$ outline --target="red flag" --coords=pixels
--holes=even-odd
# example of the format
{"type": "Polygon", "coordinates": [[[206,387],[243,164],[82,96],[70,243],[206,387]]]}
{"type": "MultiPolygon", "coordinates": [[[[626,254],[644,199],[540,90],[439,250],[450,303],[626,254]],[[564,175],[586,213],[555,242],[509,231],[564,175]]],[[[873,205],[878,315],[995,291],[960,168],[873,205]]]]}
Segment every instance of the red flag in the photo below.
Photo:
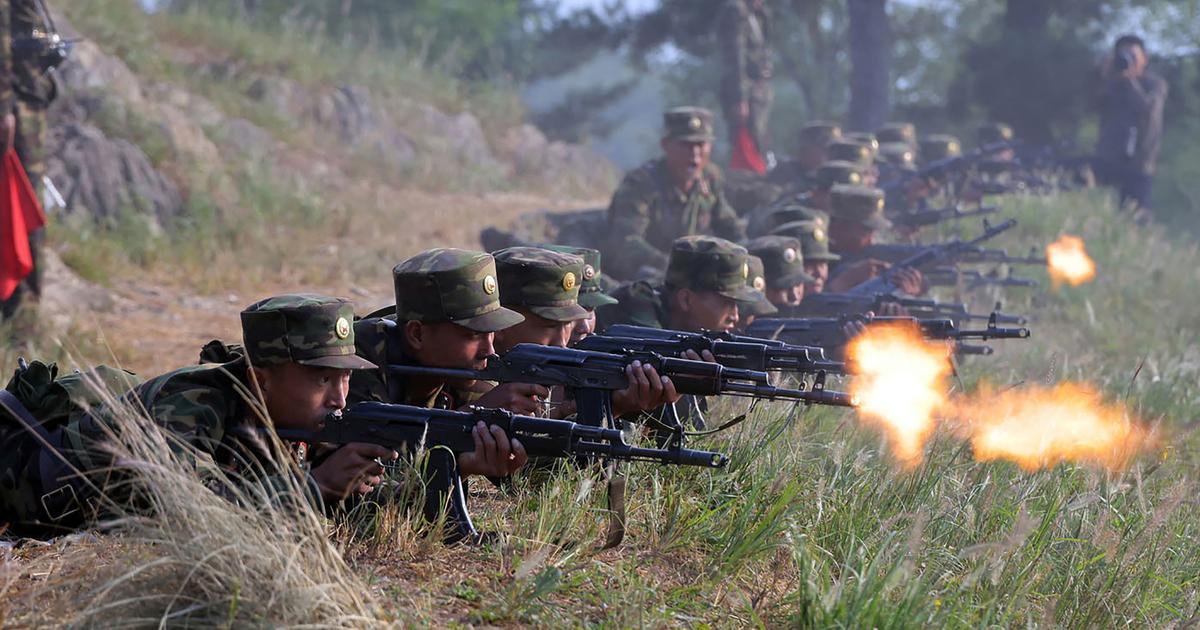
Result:
{"type": "Polygon", "coordinates": [[[730,169],[735,170],[752,171],[760,175],[766,174],[766,163],[758,149],[754,139],[746,125],[740,125],[732,151],[730,169]]]}
{"type": "Polygon", "coordinates": [[[0,299],[9,299],[20,283],[33,269],[33,258],[29,243],[29,233],[44,226],[47,220],[27,175],[15,151],[11,147],[0,162],[0,240],[0,299]]]}

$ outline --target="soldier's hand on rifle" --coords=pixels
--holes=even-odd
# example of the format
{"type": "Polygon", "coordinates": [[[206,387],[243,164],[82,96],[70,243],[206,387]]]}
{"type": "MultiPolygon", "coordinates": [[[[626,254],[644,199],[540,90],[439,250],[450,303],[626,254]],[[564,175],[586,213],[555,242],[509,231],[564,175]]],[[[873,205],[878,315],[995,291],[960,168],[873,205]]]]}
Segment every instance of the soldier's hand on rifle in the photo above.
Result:
{"type": "Polygon", "coordinates": [[[10,112],[0,118],[0,143],[4,143],[0,147],[0,157],[14,146],[15,140],[16,119],[14,114],[10,112]]]}
{"type": "MultiPolygon", "coordinates": [[[[850,319],[843,324],[841,330],[844,339],[847,343],[865,331],[866,325],[862,320],[856,319],[850,319]]],[[[872,316],[868,311],[868,316],[872,316]]]]}
{"type": "Polygon", "coordinates": [[[892,269],[891,276],[892,280],[901,291],[909,295],[920,295],[927,290],[922,276],[918,270],[906,267],[892,269]]]}
{"type": "Polygon", "coordinates": [[[878,315],[886,317],[903,317],[908,315],[908,311],[897,302],[884,302],[879,305],[879,311],[878,315]]]}
{"type": "Polygon", "coordinates": [[[710,363],[716,363],[717,361],[711,351],[707,350],[703,350],[699,353],[697,353],[693,350],[686,350],[681,354],[682,358],[695,361],[702,361],[710,363]]]}
{"type": "Polygon", "coordinates": [[[494,477],[507,477],[527,463],[528,457],[524,447],[517,439],[510,439],[500,427],[493,425],[489,427],[480,420],[473,429],[472,435],[476,448],[471,452],[460,454],[457,459],[460,475],[464,477],[470,475],[482,475],[494,477]]]}
{"type": "Polygon", "coordinates": [[[473,404],[480,407],[505,409],[521,415],[535,415],[542,411],[542,402],[549,397],[549,389],[541,385],[520,383],[506,383],[497,386],[476,400],[473,404]]]}
{"type": "Polygon", "coordinates": [[[632,412],[653,410],[665,404],[677,402],[681,396],[677,393],[674,385],[669,378],[660,375],[652,365],[634,361],[625,370],[630,385],[625,389],[612,394],[613,413],[618,416],[632,412]]]}
{"type": "Polygon", "coordinates": [[[367,494],[381,483],[384,470],[378,459],[394,460],[398,457],[398,453],[388,448],[374,444],[360,443],[350,443],[342,446],[335,451],[311,472],[324,499],[336,502],[343,500],[352,494],[367,494]]]}

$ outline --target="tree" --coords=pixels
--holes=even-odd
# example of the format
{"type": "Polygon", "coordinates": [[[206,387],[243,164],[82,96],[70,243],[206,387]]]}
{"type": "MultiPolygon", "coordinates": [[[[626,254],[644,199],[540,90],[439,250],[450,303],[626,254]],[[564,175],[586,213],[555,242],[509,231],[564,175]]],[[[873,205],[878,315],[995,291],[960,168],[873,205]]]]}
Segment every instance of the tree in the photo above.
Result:
{"type": "Polygon", "coordinates": [[[892,53],[891,31],[886,8],[886,0],[847,0],[849,20],[849,47],[851,60],[849,125],[852,129],[869,131],[879,128],[885,121],[889,111],[890,81],[890,68],[892,53]]]}

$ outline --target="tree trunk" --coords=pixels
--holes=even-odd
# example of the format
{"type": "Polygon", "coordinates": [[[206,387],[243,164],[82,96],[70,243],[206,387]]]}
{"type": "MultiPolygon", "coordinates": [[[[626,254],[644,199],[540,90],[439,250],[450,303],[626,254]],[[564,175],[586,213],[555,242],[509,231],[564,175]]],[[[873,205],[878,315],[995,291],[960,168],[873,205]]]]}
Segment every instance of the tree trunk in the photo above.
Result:
{"type": "Polygon", "coordinates": [[[891,46],[891,33],[886,8],[886,0],[847,0],[849,20],[849,44],[852,69],[850,80],[851,95],[848,122],[851,129],[865,131],[877,129],[886,121],[889,111],[891,46]]]}

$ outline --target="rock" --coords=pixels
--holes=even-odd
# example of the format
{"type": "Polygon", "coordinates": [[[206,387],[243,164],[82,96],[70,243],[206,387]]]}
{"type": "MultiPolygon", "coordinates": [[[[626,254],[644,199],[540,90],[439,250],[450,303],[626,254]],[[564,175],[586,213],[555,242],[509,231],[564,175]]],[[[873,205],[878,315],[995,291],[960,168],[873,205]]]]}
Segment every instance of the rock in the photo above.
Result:
{"type": "Polygon", "coordinates": [[[422,103],[417,106],[414,123],[424,132],[426,141],[434,148],[465,165],[480,167],[499,167],[499,164],[491,152],[479,121],[472,114],[465,112],[452,116],[444,113],[430,105],[422,103]]]}
{"type": "Polygon", "coordinates": [[[83,94],[103,92],[125,103],[142,103],[145,99],[140,83],[135,74],[119,58],[103,53],[95,43],[83,38],[74,45],[70,61],[62,66],[57,72],[61,84],[59,93],[70,98],[83,94]]]}
{"type": "Polygon", "coordinates": [[[295,81],[281,77],[271,76],[260,76],[251,83],[246,91],[248,96],[262,103],[280,119],[292,121],[300,120],[307,113],[312,97],[308,90],[295,81]]]}
{"type": "Polygon", "coordinates": [[[309,116],[320,126],[332,130],[340,141],[353,148],[383,160],[392,167],[401,168],[409,164],[416,156],[416,150],[410,138],[388,122],[373,103],[369,90],[362,86],[347,85],[338,88],[328,93],[314,103],[309,116]]]}
{"type": "Polygon", "coordinates": [[[218,140],[243,155],[257,159],[265,157],[276,147],[277,142],[271,134],[251,122],[241,118],[234,118],[226,121],[216,132],[218,140]]]}
{"type": "Polygon", "coordinates": [[[108,138],[97,128],[87,124],[70,123],[51,130],[48,146],[47,172],[65,198],[69,212],[84,212],[100,220],[115,221],[124,212],[134,212],[145,217],[152,229],[159,231],[165,223],[183,211],[183,197],[174,183],[154,168],[145,154],[136,146],[125,140],[108,138]]]}
{"type": "Polygon", "coordinates": [[[585,146],[548,140],[541,131],[531,124],[524,124],[508,130],[501,139],[499,150],[502,157],[513,165],[514,176],[563,192],[611,190],[617,176],[616,169],[607,159],[585,146]]]}

